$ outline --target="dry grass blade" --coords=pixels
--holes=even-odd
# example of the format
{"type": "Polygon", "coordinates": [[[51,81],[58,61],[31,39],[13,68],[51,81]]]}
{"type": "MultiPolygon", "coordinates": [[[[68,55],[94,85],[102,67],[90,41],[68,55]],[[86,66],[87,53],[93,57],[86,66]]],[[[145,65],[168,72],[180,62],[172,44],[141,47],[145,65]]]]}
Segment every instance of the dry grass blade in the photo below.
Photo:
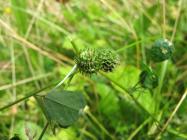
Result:
{"type": "Polygon", "coordinates": [[[185,92],[178,103],[175,108],[166,122],[163,126],[161,130],[158,135],[157,134],[156,140],[160,139],[161,134],[165,133],[164,132],[167,128],[169,124],[172,120],[175,115],[183,102],[185,99],[187,95],[187,89],[185,92]]]}
{"type": "Polygon", "coordinates": [[[183,0],[180,0],[179,3],[179,7],[176,19],[175,23],[172,34],[170,41],[171,39],[171,43],[172,42],[175,36],[177,27],[178,25],[179,20],[182,7],[183,0]]]}
{"type": "MultiPolygon", "coordinates": [[[[11,63],[12,65],[11,64],[12,70],[12,84],[13,86],[16,82],[16,71],[15,56],[15,51],[14,47],[12,43],[12,40],[10,44],[11,59],[11,63]]],[[[9,132],[9,137],[10,139],[13,135],[15,122],[15,114],[14,114],[11,119],[11,124],[9,132]]],[[[16,99],[17,94],[16,92],[16,88],[15,86],[12,90],[12,101],[15,101],[16,99]]],[[[12,109],[13,111],[14,109],[16,113],[17,108],[15,105],[12,109]]]]}
{"type": "Polygon", "coordinates": [[[13,30],[4,22],[0,19],[0,24],[6,29],[10,32],[10,36],[14,38],[18,41],[26,45],[25,47],[31,48],[32,49],[45,56],[46,56],[51,59],[61,64],[63,64],[63,61],[68,62],[72,64],[73,61],[67,57],[61,54],[52,52],[53,51],[48,50],[44,50],[28,41],[24,38],[20,36],[13,30]]]}
{"type": "Polygon", "coordinates": [[[121,23],[121,25],[125,26],[125,30],[126,29],[133,34],[133,35],[136,39],[137,37],[135,30],[125,21],[121,15],[119,15],[119,14],[109,3],[104,0],[99,0],[111,11],[120,19],[121,23]]]}
{"type": "Polygon", "coordinates": [[[48,77],[52,75],[52,73],[48,73],[48,74],[39,75],[35,77],[32,77],[22,80],[15,82],[17,83],[4,85],[0,87],[0,91],[3,90],[5,90],[13,88],[17,86],[19,86],[33,81],[48,77]]]}

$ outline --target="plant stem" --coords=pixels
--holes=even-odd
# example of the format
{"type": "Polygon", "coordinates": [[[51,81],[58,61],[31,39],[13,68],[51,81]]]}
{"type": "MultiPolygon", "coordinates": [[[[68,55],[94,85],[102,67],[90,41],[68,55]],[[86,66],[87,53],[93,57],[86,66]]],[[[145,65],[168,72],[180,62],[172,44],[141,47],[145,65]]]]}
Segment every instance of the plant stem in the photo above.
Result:
{"type": "Polygon", "coordinates": [[[73,41],[74,40],[70,39],[70,42],[72,45],[76,54],[80,53],[79,52],[79,51],[76,45],[73,41]]]}
{"type": "MultiPolygon", "coordinates": [[[[161,75],[160,79],[159,80],[159,86],[157,92],[155,94],[156,99],[157,103],[157,105],[155,109],[155,113],[158,113],[159,108],[160,108],[161,92],[164,80],[165,75],[167,70],[168,60],[166,61],[162,64],[161,75]]],[[[181,11],[183,0],[180,0],[179,3],[179,7],[177,16],[175,22],[172,35],[170,40],[172,43],[175,36],[176,30],[178,23],[181,11]]],[[[164,39],[166,35],[164,34],[166,34],[165,31],[166,33],[164,26],[165,28],[165,13],[166,15],[165,11],[166,13],[165,8],[166,8],[165,1],[165,0],[163,0],[163,25],[164,23],[163,30],[163,35],[164,39]]],[[[158,116],[157,119],[159,118],[158,116]]]]}
{"type": "Polygon", "coordinates": [[[162,0],[163,4],[162,6],[163,14],[163,37],[166,38],[166,1],[164,0],[162,0]]]}
{"type": "Polygon", "coordinates": [[[29,94],[26,96],[20,99],[16,100],[16,101],[4,106],[5,107],[0,108],[0,112],[1,111],[10,107],[14,105],[19,103],[20,102],[29,98],[38,94],[44,90],[52,86],[54,86],[54,84],[50,85],[49,85],[37,91],[33,92],[30,94],[29,94]]]}
{"type": "MultiPolygon", "coordinates": [[[[144,63],[146,64],[147,63],[146,60],[146,52],[144,44],[144,42],[141,42],[141,50],[143,62],[144,63]]],[[[141,40],[144,40],[144,33],[142,27],[143,29],[143,18],[141,18],[141,27],[142,25],[141,30],[141,36],[140,34],[141,40]]],[[[142,17],[143,17],[143,16],[142,15],[142,17]]]]}
{"type": "Polygon", "coordinates": [[[172,134],[177,136],[178,137],[182,138],[183,139],[187,139],[187,134],[186,134],[179,132],[176,130],[172,128],[167,128],[167,131],[172,134]]]}
{"type": "Polygon", "coordinates": [[[66,75],[64,79],[57,84],[54,89],[55,89],[62,85],[65,81],[66,80],[72,75],[74,74],[77,68],[77,65],[74,65],[70,72],[66,75]]]}
{"type": "Polygon", "coordinates": [[[49,122],[47,122],[44,128],[43,127],[42,133],[41,133],[39,138],[38,139],[38,140],[42,140],[42,138],[46,131],[49,125],[49,122]]]}
{"type": "Polygon", "coordinates": [[[158,36],[153,36],[155,37],[149,37],[145,39],[146,38],[141,38],[141,39],[134,42],[130,44],[128,44],[116,50],[117,54],[118,53],[122,52],[129,48],[133,47],[141,43],[144,43],[154,39],[158,38],[158,36]]]}
{"type": "Polygon", "coordinates": [[[101,130],[113,140],[114,140],[114,138],[108,131],[98,120],[89,110],[87,113],[89,117],[94,121],[92,122],[95,122],[101,130]]]}
{"type": "MultiPolygon", "coordinates": [[[[168,62],[168,60],[167,60],[163,62],[161,67],[161,71],[160,75],[158,89],[156,93],[155,91],[155,99],[157,103],[155,107],[155,114],[159,114],[160,103],[161,99],[161,92],[163,84],[163,83],[165,76],[167,68],[168,62]]],[[[163,21],[162,30],[162,36],[165,40],[166,36],[166,1],[164,0],[162,0],[162,17],[163,21]]],[[[157,115],[156,117],[158,120],[159,116],[158,118],[159,115],[157,115]]]]}
{"type": "Polygon", "coordinates": [[[150,121],[150,118],[147,119],[137,128],[131,133],[127,140],[132,140],[141,129],[150,121]]]}
{"type": "Polygon", "coordinates": [[[163,132],[167,129],[167,127],[171,121],[178,110],[181,105],[185,99],[187,95],[187,89],[185,92],[178,103],[175,108],[166,122],[159,133],[156,138],[156,140],[158,140],[163,132]]]}
{"type": "Polygon", "coordinates": [[[180,0],[179,3],[179,7],[177,16],[175,22],[172,34],[170,41],[172,42],[175,36],[177,27],[178,25],[179,20],[182,7],[183,1],[184,0],[180,0]]]}
{"type": "MultiPolygon", "coordinates": [[[[13,86],[16,82],[16,72],[15,57],[15,50],[13,45],[11,42],[10,47],[11,45],[10,49],[11,55],[12,71],[12,84],[13,86]]],[[[10,129],[9,138],[11,138],[13,134],[14,128],[15,118],[15,114],[12,116],[10,129]]],[[[15,101],[16,99],[16,88],[15,86],[12,90],[12,101],[15,101]]],[[[15,110],[17,108],[15,105],[15,110]]]]}
{"type": "Polygon", "coordinates": [[[51,76],[53,73],[46,73],[48,74],[37,75],[39,76],[27,78],[19,81],[15,81],[17,82],[13,84],[9,84],[3,85],[0,87],[0,91],[3,90],[11,89],[18,86],[32,82],[36,80],[36,81],[41,79],[44,78],[51,76]]]}
{"type": "Polygon", "coordinates": [[[100,74],[106,78],[114,84],[123,90],[135,103],[138,107],[139,107],[152,118],[155,122],[158,128],[159,130],[160,128],[160,122],[149,112],[141,105],[131,93],[130,91],[121,85],[117,82],[115,81],[104,73],[105,72],[100,72],[100,74]]]}
{"type": "Polygon", "coordinates": [[[163,62],[160,75],[159,84],[157,92],[155,93],[157,104],[155,111],[157,112],[159,110],[160,104],[160,96],[164,81],[165,76],[167,69],[168,64],[168,60],[167,60],[163,62]]]}
{"type": "MultiPolygon", "coordinates": [[[[75,73],[77,69],[77,65],[74,65],[72,69],[70,71],[63,79],[63,80],[60,81],[51,91],[56,89],[62,85],[68,78],[71,78],[70,80],[72,80],[72,78],[70,77],[74,77],[73,76],[75,73]]],[[[49,125],[49,121],[47,121],[47,123],[44,128],[40,135],[39,139],[37,140],[41,140],[47,129],[49,125]]]]}

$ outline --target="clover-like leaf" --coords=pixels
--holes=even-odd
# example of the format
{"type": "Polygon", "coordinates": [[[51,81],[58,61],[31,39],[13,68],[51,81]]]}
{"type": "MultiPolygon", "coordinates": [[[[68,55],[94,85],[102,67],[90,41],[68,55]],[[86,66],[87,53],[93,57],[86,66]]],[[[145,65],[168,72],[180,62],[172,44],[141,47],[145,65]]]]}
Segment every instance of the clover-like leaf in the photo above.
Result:
{"type": "Polygon", "coordinates": [[[62,90],[64,91],[53,91],[48,94],[43,98],[42,103],[42,108],[49,122],[59,125],[63,127],[67,127],[71,125],[78,119],[80,115],[80,111],[85,107],[85,101],[82,94],[80,92],[74,91],[68,91],[62,90]]]}

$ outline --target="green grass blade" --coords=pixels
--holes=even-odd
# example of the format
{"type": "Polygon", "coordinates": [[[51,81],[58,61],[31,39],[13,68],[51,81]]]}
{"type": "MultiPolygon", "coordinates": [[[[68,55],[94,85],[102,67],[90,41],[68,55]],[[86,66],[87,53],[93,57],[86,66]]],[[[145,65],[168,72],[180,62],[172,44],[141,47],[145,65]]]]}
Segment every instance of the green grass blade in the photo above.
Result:
{"type": "MultiPolygon", "coordinates": [[[[15,23],[17,27],[17,28],[19,31],[19,33],[24,34],[26,33],[28,25],[28,15],[25,13],[19,10],[13,8],[13,14],[15,18],[13,19],[15,19],[15,23]]],[[[11,0],[11,3],[12,7],[18,7],[22,9],[25,9],[26,11],[27,5],[27,1],[25,0],[11,0]]]]}

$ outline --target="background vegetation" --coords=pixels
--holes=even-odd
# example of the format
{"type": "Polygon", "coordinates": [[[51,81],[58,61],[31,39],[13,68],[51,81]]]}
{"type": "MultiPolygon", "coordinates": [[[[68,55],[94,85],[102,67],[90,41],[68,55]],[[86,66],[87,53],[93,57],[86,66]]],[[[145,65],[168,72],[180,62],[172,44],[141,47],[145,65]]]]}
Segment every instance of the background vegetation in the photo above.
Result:
{"type": "MultiPolygon", "coordinates": [[[[116,50],[120,57],[120,65],[116,68],[114,72],[108,74],[104,73],[99,74],[88,77],[78,74],[72,79],[71,84],[66,88],[69,90],[78,90],[82,92],[86,100],[87,106],[87,110],[73,126],[66,128],[58,128],[55,136],[49,127],[43,139],[50,140],[106,140],[110,139],[117,140],[128,140],[132,139],[137,140],[161,139],[166,140],[183,140],[187,139],[187,103],[185,90],[187,86],[187,17],[186,0],[88,0],[14,0],[0,0],[0,9],[0,108],[10,103],[42,88],[57,82],[64,78],[74,64],[75,51],[73,45],[80,50],[86,47],[93,47],[97,48],[106,47],[116,50]],[[158,38],[166,38],[174,43],[175,49],[172,59],[161,63],[154,63],[149,60],[147,50],[158,38]],[[155,90],[150,90],[139,88],[133,93],[128,92],[138,81],[139,75],[142,69],[142,63],[149,65],[155,71],[159,78],[159,85],[155,90]]],[[[23,140],[30,139],[37,139],[45,125],[46,120],[35,99],[32,97],[16,105],[1,111],[0,112],[0,139],[5,140],[16,136],[23,140]]]]}

